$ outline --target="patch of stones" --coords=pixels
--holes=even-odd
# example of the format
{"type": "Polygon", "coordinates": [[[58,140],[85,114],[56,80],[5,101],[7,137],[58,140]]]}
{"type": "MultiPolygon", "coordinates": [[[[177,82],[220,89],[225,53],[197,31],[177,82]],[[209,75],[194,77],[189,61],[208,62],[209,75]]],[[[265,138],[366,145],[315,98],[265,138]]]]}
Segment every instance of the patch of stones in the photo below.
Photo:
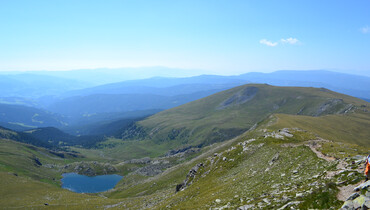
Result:
{"type": "Polygon", "coordinates": [[[354,193],[350,195],[341,208],[341,210],[355,210],[362,209],[360,210],[366,209],[370,209],[370,180],[366,182],[365,182],[354,188],[354,193]]]}

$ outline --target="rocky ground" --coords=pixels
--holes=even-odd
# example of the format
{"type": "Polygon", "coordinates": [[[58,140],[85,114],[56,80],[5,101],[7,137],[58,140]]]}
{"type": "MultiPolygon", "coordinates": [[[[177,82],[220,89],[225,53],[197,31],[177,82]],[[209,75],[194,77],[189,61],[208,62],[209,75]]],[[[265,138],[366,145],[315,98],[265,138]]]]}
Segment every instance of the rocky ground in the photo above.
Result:
{"type": "Polygon", "coordinates": [[[368,181],[363,183],[353,188],[353,192],[347,199],[341,208],[341,210],[355,210],[359,209],[363,210],[370,209],[370,180],[368,181]]]}
{"type": "MultiPolygon", "coordinates": [[[[231,188],[235,195],[231,197],[225,193],[216,193],[225,195],[216,197],[213,202],[205,207],[220,209],[253,209],[257,208],[268,209],[300,209],[315,208],[338,209],[351,194],[354,187],[361,183],[364,178],[362,174],[365,156],[348,156],[344,158],[333,157],[322,152],[322,145],[333,143],[317,136],[313,139],[304,130],[287,128],[270,132],[263,130],[263,138],[254,138],[243,141],[222,152],[216,153],[202,162],[195,165],[188,173],[183,182],[178,184],[175,189],[179,194],[194,190],[193,187],[201,189],[202,183],[209,177],[223,182],[235,182],[226,184],[225,188],[231,188]],[[265,156],[248,163],[248,159],[257,154],[270,156],[263,165],[265,156]],[[308,148],[322,161],[318,162],[307,154],[304,148],[308,148]],[[298,151],[302,151],[295,156],[288,153],[295,153],[298,151]],[[257,185],[265,190],[252,188],[257,185]],[[277,145],[284,149],[280,151],[275,146],[277,145]],[[235,172],[224,172],[225,168],[235,172]],[[270,178],[265,179],[268,174],[272,174],[270,178]],[[215,177],[216,173],[225,174],[215,177]],[[240,158],[245,161],[240,163],[240,158]],[[306,139],[307,135],[312,139],[306,139]],[[248,183],[252,179],[256,181],[248,183]],[[237,185],[243,182],[243,186],[237,185]],[[252,192],[247,194],[245,190],[252,192]],[[292,165],[287,167],[286,163],[292,165]],[[240,166],[244,164],[244,169],[240,166]],[[324,206],[322,202],[326,202],[324,206]]],[[[366,202],[366,197],[369,193],[363,192],[354,198],[355,202],[362,201],[366,202]]],[[[167,207],[175,207],[171,205],[167,207]]]]}

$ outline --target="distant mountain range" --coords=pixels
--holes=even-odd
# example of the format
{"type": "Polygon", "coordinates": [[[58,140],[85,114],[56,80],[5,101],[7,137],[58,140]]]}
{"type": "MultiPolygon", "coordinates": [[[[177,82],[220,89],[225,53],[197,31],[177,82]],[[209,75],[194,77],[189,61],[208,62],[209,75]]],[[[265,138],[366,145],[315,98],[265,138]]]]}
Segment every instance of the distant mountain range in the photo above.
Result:
{"type": "Polygon", "coordinates": [[[370,99],[370,77],[346,74],[321,70],[314,71],[279,71],[271,73],[259,73],[253,72],[235,76],[227,76],[205,75],[183,78],[171,78],[155,77],[150,79],[126,81],[98,86],[90,88],[66,92],[63,97],[80,95],[103,94],[141,94],[174,95],[187,94],[195,92],[213,89],[221,90],[248,83],[264,83],[272,85],[283,86],[324,87],[339,92],[357,97],[370,99]]]}
{"type": "MultiPolygon", "coordinates": [[[[309,72],[282,72],[268,74],[253,73],[227,77],[206,75],[187,78],[155,78],[143,80],[129,81],[77,90],[64,90],[61,94],[24,97],[14,95],[10,92],[0,98],[0,182],[1,189],[0,206],[7,208],[41,208],[45,207],[89,209],[94,208],[109,208],[134,209],[138,208],[175,209],[201,209],[218,208],[247,209],[261,208],[266,209],[339,209],[348,196],[353,200],[353,186],[363,182],[363,164],[369,151],[370,103],[355,97],[335,92],[325,87],[338,88],[366,98],[368,94],[368,78],[325,72],[310,72],[316,76],[312,79],[309,72]],[[124,177],[112,190],[88,195],[70,192],[59,187],[64,173],[76,173],[90,176],[112,174],[117,174],[124,177]],[[344,191],[349,194],[342,198],[337,195],[344,191]],[[257,84],[252,82],[284,85],[285,87],[266,84],[257,84]],[[304,85],[321,87],[291,87],[304,85]]],[[[361,199],[365,202],[370,191],[364,189],[357,192],[356,197],[351,204],[361,199]]]]}
{"type": "MultiPolygon", "coordinates": [[[[132,69],[125,69],[121,72],[112,70],[101,69],[88,71],[87,70],[60,72],[31,72],[26,74],[6,73],[0,73],[0,112],[2,116],[0,120],[0,125],[9,128],[20,130],[31,127],[47,127],[51,126],[68,129],[66,125],[75,125],[82,126],[85,131],[85,125],[98,123],[100,121],[106,123],[125,118],[125,113],[132,112],[153,113],[171,108],[241,85],[252,83],[263,83],[280,86],[322,87],[370,101],[370,77],[353,75],[321,70],[313,71],[279,71],[271,73],[249,73],[233,76],[204,75],[180,78],[156,77],[137,80],[126,80],[134,77],[132,69]],[[104,82],[114,80],[122,82],[104,84],[104,82]],[[129,73],[133,76],[123,77],[129,73]],[[101,82],[97,81],[100,76],[101,82]],[[103,84],[97,86],[93,84],[103,84]]],[[[145,72],[141,77],[150,76],[149,70],[160,71],[161,67],[136,69],[136,73],[145,72]]],[[[171,69],[167,68],[161,75],[170,75],[171,69]]],[[[72,129],[72,134],[79,131],[72,129]]],[[[182,69],[180,73],[185,75],[182,69]]],[[[140,114],[136,117],[144,116],[140,114]]]]}

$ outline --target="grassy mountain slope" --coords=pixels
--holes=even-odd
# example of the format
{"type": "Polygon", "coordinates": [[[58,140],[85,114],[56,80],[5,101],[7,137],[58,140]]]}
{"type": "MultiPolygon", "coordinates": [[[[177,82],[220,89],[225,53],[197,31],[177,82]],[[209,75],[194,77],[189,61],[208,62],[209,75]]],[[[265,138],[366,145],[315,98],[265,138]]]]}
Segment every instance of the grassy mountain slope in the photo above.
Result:
{"type": "MultiPolygon", "coordinates": [[[[370,150],[368,143],[370,120],[369,103],[324,89],[275,87],[266,85],[246,85],[216,94],[211,96],[155,115],[139,122],[125,132],[126,140],[112,139],[99,143],[100,147],[93,150],[76,148],[87,157],[75,157],[61,158],[47,150],[7,140],[0,140],[0,174],[2,190],[0,190],[0,206],[38,208],[47,203],[51,206],[62,208],[162,209],[167,208],[177,209],[188,208],[236,208],[242,206],[269,209],[296,207],[301,209],[316,208],[337,209],[343,203],[335,197],[341,187],[359,182],[362,177],[359,167],[362,163],[351,164],[357,160],[355,155],[366,155],[370,150]],[[121,161],[131,158],[133,153],[139,158],[147,155],[160,156],[169,149],[193,144],[202,146],[198,154],[183,157],[179,156],[177,164],[157,175],[144,175],[131,170],[125,170],[125,177],[114,190],[99,194],[86,195],[72,193],[57,187],[51,179],[60,176],[61,170],[45,167],[53,163],[60,166],[70,162],[73,168],[76,161],[85,161],[114,162],[116,167],[126,167],[130,165],[121,161]],[[176,188],[180,183],[180,191],[176,193],[176,188]],[[318,153],[323,154],[325,158],[319,157],[318,153]],[[251,127],[255,128],[246,132],[251,127]]],[[[152,168],[158,164],[151,163],[152,168]]],[[[175,157],[166,157],[170,160],[175,157]]]]}
{"type": "Polygon", "coordinates": [[[240,75],[238,78],[245,79],[250,81],[254,83],[267,83],[272,85],[283,86],[290,86],[313,87],[324,87],[334,91],[353,96],[358,97],[369,98],[370,94],[370,76],[364,76],[354,75],[330,71],[322,70],[294,71],[286,70],[269,73],[263,73],[253,72],[240,75]]]}
{"type": "MultiPolygon", "coordinates": [[[[357,126],[357,113],[345,115],[333,115],[317,117],[309,117],[312,123],[317,122],[319,127],[303,127],[306,116],[279,114],[270,117],[258,124],[255,130],[249,131],[234,139],[204,148],[203,154],[193,160],[177,166],[160,175],[143,181],[132,175],[127,176],[117,187],[114,191],[107,194],[109,197],[118,198],[142,197],[143,201],[137,208],[153,207],[179,209],[200,208],[198,209],[227,207],[234,209],[238,207],[247,205],[251,208],[276,209],[287,205],[284,210],[293,206],[303,209],[311,208],[320,209],[337,209],[344,203],[336,197],[340,187],[359,182],[363,177],[360,167],[362,163],[353,165],[352,161],[357,161],[356,156],[360,155],[365,156],[370,152],[370,148],[368,144],[360,146],[353,143],[353,139],[360,139],[364,136],[368,135],[368,131],[360,132],[350,129],[357,126]],[[326,140],[320,140],[322,136],[318,135],[320,126],[328,130],[341,129],[336,125],[344,120],[349,130],[343,131],[335,135],[327,134],[326,140]],[[181,183],[186,179],[192,183],[176,194],[175,190],[177,185],[181,183]],[[328,160],[318,157],[308,145],[312,146],[316,150],[328,155],[328,160]],[[295,120],[302,124],[289,124],[282,120],[282,116],[290,120],[295,120]],[[189,178],[188,172],[197,165],[199,166],[194,176],[189,178]],[[282,128],[293,136],[277,136],[282,128]],[[353,137],[342,138],[341,133],[349,132],[353,137]]],[[[369,112],[361,117],[370,119],[369,112]]],[[[370,124],[366,122],[361,128],[367,128],[370,124]]],[[[361,143],[365,143],[369,140],[365,139],[361,143]]],[[[326,133],[323,130],[320,134],[326,133]]]]}
{"type": "Polygon", "coordinates": [[[233,88],[187,104],[168,110],[159,113],[139,122],[134,126],[122,134],[123,139],[149,139],[158,143],[165,143],[174,146],[188,145],[197,146],[207,145],[229,139],[239,135],[247,130],[257,123],[274,113],[281,113],[297,115],[318,116],[329,114],[351,112],[357,107],[366,106],[367,102],[361,100],[356,98],[336,93],[325,89],[309,88],[287,87],[277,87],[266,85],[257,85],[251,84],[233,88]]]}
{"type": "MultiPolygon", "coordinates": [[[[192,160],[173,167],[154,177],[143,177],[134,173],[127,175],[113,191],[102,193],[104,196],[77,194],[56,187],[21,175],[17,177],[9,173],[0,172],[2,190],[0,190],[1,197],[0,202],[2,206],[31,208],[41,208],[45,203],[56,208],[105,208],[120,209],[124,208],[137,209],[161,209],[165,208],[178,209],[221,207],[235,208],[247,205],[254,208],[274,209],[289,205],[302,209],[313,208],[337,209],[343,203],[335,198],[340,186],[358,181],[363,176],[355,170],[339,172],[335,177],[326,178],[328,171],[334,171],[338,162],[334,161],[330,162],[317,157],[304,143],[317,137],[314,132],[292,129],[288,130],[294,136],[285,138],[265,137],[267,133],[278,132],[274,127],[278,124],[274,116],[258,125],[256,129],[245,133],[238,138],[209,146],[202,149],[202,155],[192,160]],[[185,179],[189,170],[199,163],[203,164],[192,179],[192,183],[183,190],[176,193],[176,185],[181,183],[185,179]]],[[[370,147],[357,148],[356,153],[349,153],[351,157],[359,154],[363,155],[369,151],[370,147]]],[[[333,138],[331,143],[334,154],[341,155],[336,143],[337,139],[333,138]]],[[[349,158],[347,162],[352,162],[353,158],[349,158]]],[[[352,144],[344,146],[350,148],[352,144]]]]}
{"type": "Polygon", "coordinates": [[[71,163],[82,158],[71,153],[56,153],[43,148],[39,148],[29,145],[0,138],[0,206],[5,209],[10,208],[33,209],[47,208],[51,207],[59,209],[82,209],[88,209],[95,208],[100,205],[109,204],[116,201],[104,199],[100,197],[74,193],[60,188],[61,171],[58,165],[62,165],[71,163]]]}
{"type": "Polygon", "coordinates": [[[337,141],[355,144],[362,146],[368,146],[369,144],[370,128],[369,130],[370,120],[369,113],[354,113],[356,114],[342,115],[329,115],[320,117],[300,116],[294,116],[283,114],[276,114],[277,119],[277,123],[272,128],[297,127],[301,128],[305,130],[309,130],[315,133],[324,138],[336,139],[337,141]]]}
{"type": "Polygon", "coordinates": [[[16,176],[23,176],[30,177],[34,179],[44,181],[58,186],[60,182],[60,172],[52,165],[59,164],[65,164],[82,157],[74,153],[60,152],[51,151],[47,149],[38,147],[31,145],[13,141],[8,139],[0,138],[0,171],[9,172],[16,176]]]}

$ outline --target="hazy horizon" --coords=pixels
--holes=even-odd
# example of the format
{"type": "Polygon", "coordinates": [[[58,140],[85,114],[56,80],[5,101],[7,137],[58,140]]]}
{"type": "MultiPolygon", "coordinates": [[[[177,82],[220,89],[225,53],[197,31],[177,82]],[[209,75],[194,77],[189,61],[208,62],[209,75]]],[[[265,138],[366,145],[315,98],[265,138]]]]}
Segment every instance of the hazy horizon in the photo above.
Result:
{"type": "Polygon", "coordinates": [[[370,45],[370,14],[368,10],[370,3],[366,1],[351,2],[343,1],[324,1],[294,2],[283,0],[266,3],[261,1],[200,1],[111,1],[107,2],[93,1],[46,1],[42,0],[28,1],[4,1],[0,3],[0,24],[4,32],[0,36],[0,71],[20,71],[92,69],[101,68],[130,68],[164,66],[169,68],[192,69],[219,75],[233,75],[251,72],[271,72],[281,70],[327,70],[345,73],[370,76],[370,62],[368,62],[370,45]]]}
{"type": "Polygon", "coordinates": [[[7,74],[42,73],[48,73],[46,72],[55,73],[69,72],[88,71],[103,71],[105,70],[110,72],[108,73],[121,73],[118,71],[129,70],[147,70],[156,69],[156,71],[160,71],[160,69],[167,70],[180,70],[182,71],[178,74],[175,73],[170,75],[157,74],[154,70],[150,76],[144,78],[159,77],[190,77],[204,75],[210,75],[231,76],[235,76],[243,74],[252,73],[264,73],[266,74],[281,71],[328,71],[338,73],[348,74],[353,75],[370,77],[370,71],[362,72],[358,72],[351,70],[326,69],[288,69],[266,70],[255,71],[223,72],[219,72],[210,70],[198,69],[186,69],[173,67],[159,66],[143,66],[141,67],[127,67],[107,68],[101,67],[103,68],[95,68],[77,69],[55,70],[16,70],[10,71],[4,70],[0,70],[0,74],[7,74]]]}

